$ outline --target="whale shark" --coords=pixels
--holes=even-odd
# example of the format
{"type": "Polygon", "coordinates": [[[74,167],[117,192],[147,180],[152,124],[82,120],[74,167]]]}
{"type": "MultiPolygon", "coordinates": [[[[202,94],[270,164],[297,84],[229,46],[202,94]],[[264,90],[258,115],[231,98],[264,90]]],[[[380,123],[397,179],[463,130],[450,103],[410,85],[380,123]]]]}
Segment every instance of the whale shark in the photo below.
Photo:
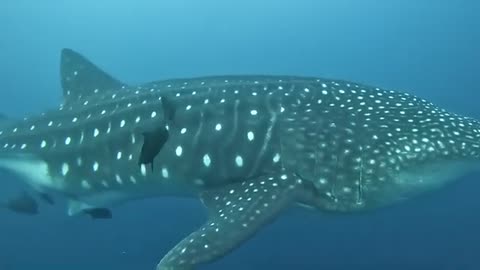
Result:
{"type": "Polygon", "coordinates": [[[390,90],[354,82],[314,77],[254,75],[213,76],[155,81],[137,85],[126,84],[104,71],[81,54],[70,49],[62,49],[60,68],[63,102],[59,107],[19,120],[4,118],[0,119],[0,168],[16,173],[28,186],[42,194],[60,194],[68,200],[68,215],[96,213],[110,217],[109,209],[129,201],[158,196],[172,196],[198,198],[206,208],[206,222],[174,246],[158,263],[156,270],[192,270],[221,258],[243,243],[290,208],[300,206],[327,212],[350,213],[382,208],[442,187],[465,174],[478,170],[480,158],[480,121],[450,112],[407,92],[390,90]]]}

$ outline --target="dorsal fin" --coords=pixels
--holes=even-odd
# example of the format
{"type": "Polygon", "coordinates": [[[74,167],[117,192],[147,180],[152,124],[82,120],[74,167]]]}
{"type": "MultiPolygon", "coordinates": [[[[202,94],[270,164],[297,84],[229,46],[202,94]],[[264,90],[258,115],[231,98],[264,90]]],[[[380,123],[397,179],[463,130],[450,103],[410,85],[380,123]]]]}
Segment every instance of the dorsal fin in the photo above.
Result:
{"type": "Polygon", "coordinates": [[[83,56],[80,54],[70,49],[63,49],[61,53],[61,81],[65,103],[73,102],[79,99],[96,94],[96,93],[108,90],[120,89],[124,84],[99,68],[83,56]]]}

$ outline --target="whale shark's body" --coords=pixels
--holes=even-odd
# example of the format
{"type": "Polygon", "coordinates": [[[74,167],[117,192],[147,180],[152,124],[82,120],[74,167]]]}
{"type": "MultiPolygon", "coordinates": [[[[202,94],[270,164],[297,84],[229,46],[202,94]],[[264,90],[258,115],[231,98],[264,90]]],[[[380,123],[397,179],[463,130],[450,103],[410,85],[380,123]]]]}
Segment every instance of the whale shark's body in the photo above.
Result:
{"type": "Polygon", "coordinates": [[[62,51],[61,71],[65,102],[59,109],[20,121],[4,121],[0,125],[0,167],[19,173],[36,191],[62,193],[70,200],[69,213],[73,215],[84,210],[108,207],[129,200],[154,196],[188,196],[200,198],[208,210],[208,219],[204,225],[184,239],[165,256],[157,266],[158,270],[194,269],[197,265],[215,260],[232,250],[272,220],[284,209],[295,204],[326,211],[351,212],[381,207],[438,187],[452,179],[480,167],[480,122],[450,113],[410,94],[391,91],[351,82],[316,78],[284,76],[226,76],[158,81],[138,86],[129,86],[113,78],[73,51],[66,49],[62,51]]]}

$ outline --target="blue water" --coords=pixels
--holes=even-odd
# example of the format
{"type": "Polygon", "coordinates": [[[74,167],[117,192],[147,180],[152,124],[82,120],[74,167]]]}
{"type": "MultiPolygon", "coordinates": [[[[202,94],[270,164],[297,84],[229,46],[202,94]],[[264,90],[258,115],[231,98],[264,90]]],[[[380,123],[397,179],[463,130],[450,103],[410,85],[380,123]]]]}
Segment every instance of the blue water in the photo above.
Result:
{"type": "MultiPolygon", "coordinates": [[[[480,118],[479,54],[480,42],[480,2],[475,0],[290,0],[253,0],[231,1],[224,0],[112,1],[68,1],[0,0],[0,112],[18,118],[57,106],[62,100],[59,77],[59,53],[62,48],[69,47],[79,51],[118,78],[129,83],[138,83],[165,78],[220,74],[267,73],[272,74],[311,75],[344,79],[408,91],[428,99],[454,112],[480,118]]],[[[480,270],[480,195],[480,175],[476,174],[462,179],[447,187],[406,203],[367,214],[338,216],[303,210],[289,212],[235,252],[205,269],[251,270],[256,269],[370,269],[394,269],[480,270]]],[[[42,206],[40,215],[33,217],[18,216],[0,209],[0,270],[49,269],[75,270],[94,269],[136,270],[153,268],[161,257],[179,240],[202,222],[204,214],[201,204],[194,200],[158,198],[128,204],[114,209],[114,220],[92,221],[85,217],[67,217],[62,201],[54,207],[42,206]]],[[[0,174],[0,200],[17,193],[23,187],[20,180],[11,175],[0,174]]]]}

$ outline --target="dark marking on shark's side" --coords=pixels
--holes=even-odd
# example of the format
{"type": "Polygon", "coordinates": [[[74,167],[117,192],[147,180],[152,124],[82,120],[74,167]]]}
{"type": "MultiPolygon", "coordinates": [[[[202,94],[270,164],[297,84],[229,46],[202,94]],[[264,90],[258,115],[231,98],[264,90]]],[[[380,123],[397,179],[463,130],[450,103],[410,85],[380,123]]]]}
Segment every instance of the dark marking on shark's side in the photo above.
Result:
{"type": "Polygon", "coordinates": [[[150,131],[143,132],[143,139],[144,141],[141,150],[139,158],[139,165],[146,165],[150,164],[153,172],[154,164],[154,160],[168,139],[169,135],[167,128],[163,125],[160,126],[150,131]]]}
{"type": "Polygon", "coordinates": [[[217,76],[156,81],[138,85],[127,85],[114,78],[74,51],[66,49],[62,51],[61,70],[64,102],[59,108],[18,121],[3,121],[0,125],[0,167],[13,171],[39,192],[64,194],[68,200],[69,215],[88,214],[93,218],[111,218],[110,208],[126,201],[157,196],[185,196],[199,198],[208,210],[206,222],[170,250],[160,261],[156,270],[191,270],[220,258],[236,248],[280,215],[286,208],[299,205],[324,211],[345,212],[365,211],[396,203],[436,189],[469,172],[480,169],[480,121],[448,111],[411,94],[348,81],[314,77],[249,75],[245,76],[217,76]],[[149,164],[156,170],[147,170],[149,164]]]}

